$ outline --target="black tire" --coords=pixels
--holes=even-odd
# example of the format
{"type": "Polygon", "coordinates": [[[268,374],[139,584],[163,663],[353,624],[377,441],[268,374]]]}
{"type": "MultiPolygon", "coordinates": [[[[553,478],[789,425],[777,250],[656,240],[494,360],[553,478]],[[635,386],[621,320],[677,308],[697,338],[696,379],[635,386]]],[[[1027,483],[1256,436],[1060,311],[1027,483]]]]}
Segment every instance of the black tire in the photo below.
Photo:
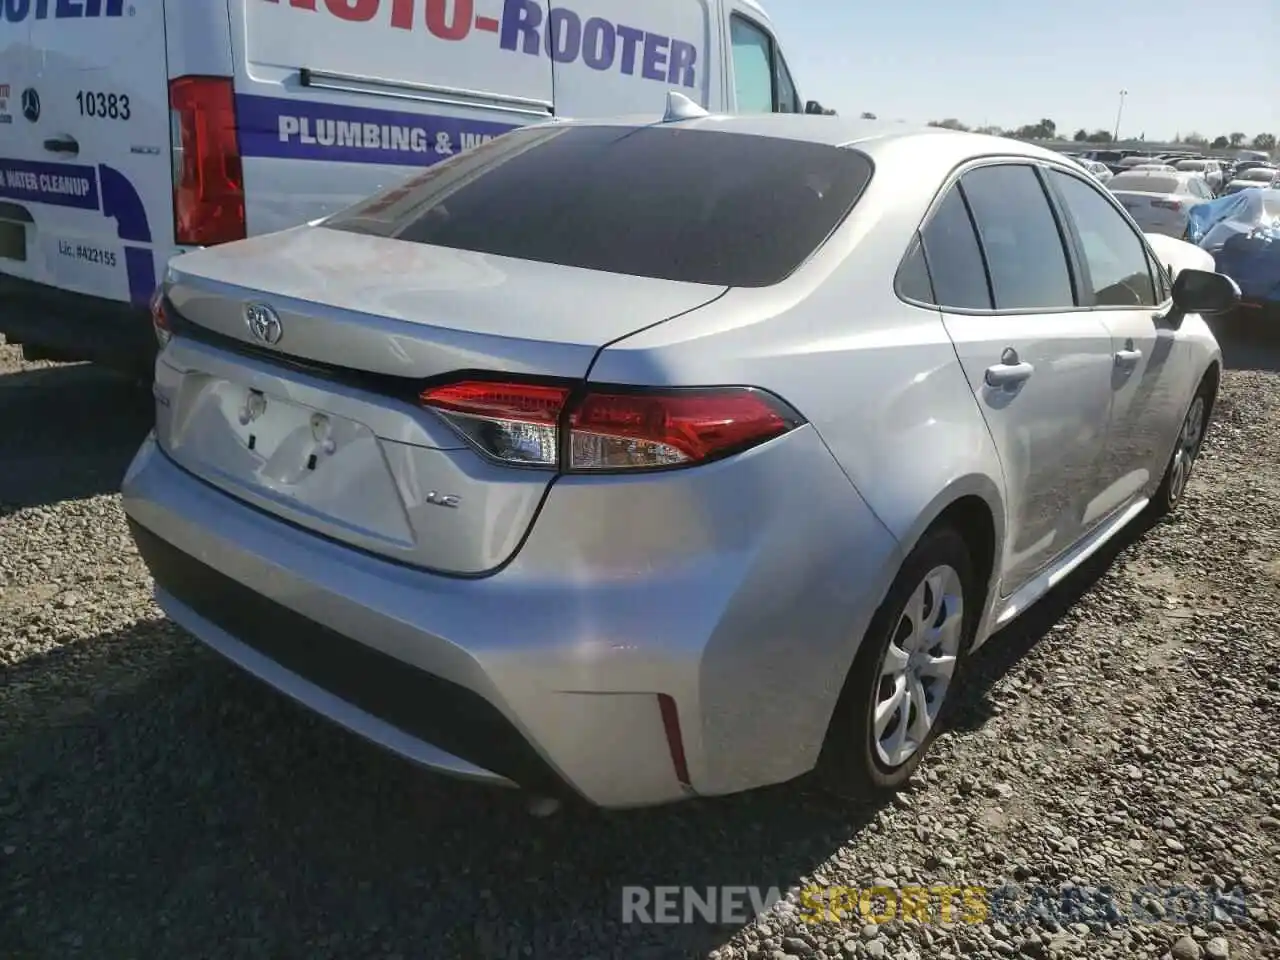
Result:
{"type": "Polygon", "coordinates": [[[1153,517],[1158,518],[1175,513],[1185,496],[1185,491],[1211,421],[1213,401],[1213,389],[1207,381],[1201,383],[1183,419],[1177,442],[1168,462],[1160,485],[1152,499],[1149,509],[1153,517]],[[1188,444],[1188,424],[1198,405],[1200,409],[1199,425],[1192,442],[1188,444]]]}
{"type": "Polygon", "coordinates": [[[848,675],[830,724],[818,766],[818,779],[825,788],[842,796],[861,798],[899,789],[913,774],[946,720],[949,707],[963,678],[963,668],[976,627],[981,600],[970,552],[958,530],[943,526],[926,534],[905,560],[882,605],[875,614],[848,675]],[[961,598],[959,646],[952,675],[931,730],[908,759],[891,767],[877,751],[872,718],[883,685],[882,670],[890,644],[901,627],[909,600],[928,575],[938,567],[950,567],[958,576],[961,598]]]}

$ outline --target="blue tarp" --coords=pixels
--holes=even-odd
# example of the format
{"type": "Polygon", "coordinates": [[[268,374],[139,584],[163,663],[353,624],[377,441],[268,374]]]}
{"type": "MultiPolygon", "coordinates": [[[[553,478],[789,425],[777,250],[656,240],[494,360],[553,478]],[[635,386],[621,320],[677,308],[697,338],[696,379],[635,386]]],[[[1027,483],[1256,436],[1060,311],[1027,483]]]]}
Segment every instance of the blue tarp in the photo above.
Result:
{"type": "Polygon", "coordinates": [[[1249,188],[1238,193],[1194,206],[1190,210],[1186,239],[1214,255],[1218,271],[1232,277],[1240,287],[1244,297],[1251,300],[1280,302],[1280,189],[1249,188]]]}

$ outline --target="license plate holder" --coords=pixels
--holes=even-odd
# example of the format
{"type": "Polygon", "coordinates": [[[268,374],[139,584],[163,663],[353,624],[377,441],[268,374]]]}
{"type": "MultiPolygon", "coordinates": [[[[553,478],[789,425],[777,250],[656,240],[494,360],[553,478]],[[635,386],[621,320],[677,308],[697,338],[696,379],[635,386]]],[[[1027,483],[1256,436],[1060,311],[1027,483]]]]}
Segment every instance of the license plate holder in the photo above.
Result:
{"type": "Polygon", "coordinates": [[[245,447],[262,461],[263,477],[269,476],[276,483],[295,484],[316,470],[324,460],[336,452],[338,445],[367,432],[366,428],[352,422],[250,388],[239,392],[234,416],[236,431],[245,447]]]}

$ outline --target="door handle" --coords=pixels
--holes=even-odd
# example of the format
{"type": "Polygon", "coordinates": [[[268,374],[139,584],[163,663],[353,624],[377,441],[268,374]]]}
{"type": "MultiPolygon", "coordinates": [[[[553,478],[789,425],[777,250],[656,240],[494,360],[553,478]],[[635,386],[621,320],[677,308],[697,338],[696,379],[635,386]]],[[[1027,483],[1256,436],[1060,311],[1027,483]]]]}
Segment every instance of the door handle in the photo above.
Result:
{"type": "Polygon", "coordinates": [[[988,368],[985,373],[985,381],[988,386],[997,388],[1010,389],[1028,380],[1034,372],[1034,366],[1027,362],[1017,362],[1009,363],[1005,362],[988,368]]]}
{"type": "Polygon", "coordinates": [[[1123,349],[1115,353],[1115,365],[1121,367],[1131,367],[1137,364],[1142,358],[1142,351],[1139,349],[1123,349]]]}
{"type": "Polygon", "coordinates": [[[56,153],[65,153],[74,155],[78,155],[79,151],[79,147],[78,143],[74,137],[67,136],[47,139],[43,141],[43,145],[46,150],[56,153]]]}

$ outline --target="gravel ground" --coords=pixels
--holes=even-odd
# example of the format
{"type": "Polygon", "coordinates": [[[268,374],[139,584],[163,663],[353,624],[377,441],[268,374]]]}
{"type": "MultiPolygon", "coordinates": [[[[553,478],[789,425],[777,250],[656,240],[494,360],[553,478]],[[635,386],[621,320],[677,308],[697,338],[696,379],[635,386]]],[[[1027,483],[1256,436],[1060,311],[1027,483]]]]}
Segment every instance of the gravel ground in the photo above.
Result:
{"type": "Polygon", "coordinates": [[[881,809],[840,806],[798,785],[656,811],[529,818],[517,796],[436,780],[370,748],[259,687],[168,624],[150,600],[150,582],[130,543],[114,489],[148,423],[148,404],[128,387],[89,367],[31,366],[0,342],[0,957],[149,957],[654,958],[957,957],[1280,957],[1280,670],[1278,522],[1280,515],[1280,361],[1233,350],[1214,427],[1181,517],[1127,537],[980,653],[953,731],[940,740],[914,787],[881,809]],[[1002,885],[1059,890],[1110,885],[1127,915],[1138,887],[1241,890],[1242,902],[1193,922],[1157,895],[1135,923],[1098,911],[1033,922],[993,913],[983,924],[805,923],[797,891],[809,885],[1002,885]],[[621,893],[627,885],[771,886],[791,895],[753,924],[624,924],[621,893]]]}

